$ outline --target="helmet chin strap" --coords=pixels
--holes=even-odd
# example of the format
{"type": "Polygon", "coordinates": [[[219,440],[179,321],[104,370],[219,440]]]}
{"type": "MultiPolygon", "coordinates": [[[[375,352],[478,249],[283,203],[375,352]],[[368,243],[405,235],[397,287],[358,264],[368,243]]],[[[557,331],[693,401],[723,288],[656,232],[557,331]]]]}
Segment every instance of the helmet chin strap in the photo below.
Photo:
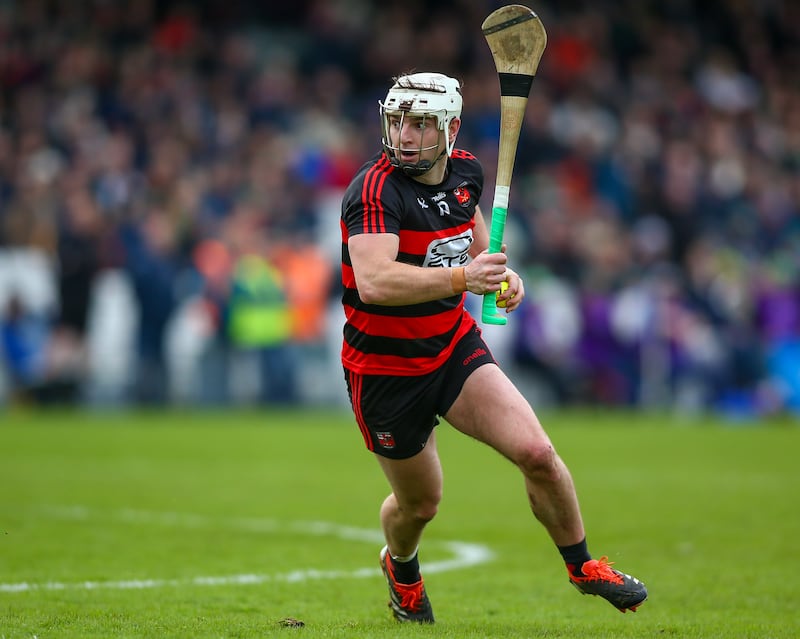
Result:
{"type": "Polygon", "coordinates": [[[427,160],[423,160],[413,164],[403,163],[395,156],[391,158],[391,162],[393,165],[397,166],[407,175],[411,177],[418,177],[430,171],[437,162],[446,154],[446,150],[442,150],[439,154],[433,161],[427,160]]]}

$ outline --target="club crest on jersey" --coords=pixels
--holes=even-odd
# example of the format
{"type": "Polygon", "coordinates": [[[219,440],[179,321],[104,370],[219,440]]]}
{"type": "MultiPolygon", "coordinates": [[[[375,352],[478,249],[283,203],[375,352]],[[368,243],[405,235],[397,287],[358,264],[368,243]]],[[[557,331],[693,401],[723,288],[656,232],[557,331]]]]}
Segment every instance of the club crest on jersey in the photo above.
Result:
{"type": "Polygon", "coordinates": [[[376,437],[379,443],[383,448],[388,449],[393,449],[396,444],[392,433],[387,431],[376,431],[376,437]]]}
{"type": "Polygon", "coordinates": [[[468,207],[470,200],[470,195],[469,191],[465,188],[461,187],[457,187],[453,192],[453,193],[459,204],[463,207],[468,207]]]}

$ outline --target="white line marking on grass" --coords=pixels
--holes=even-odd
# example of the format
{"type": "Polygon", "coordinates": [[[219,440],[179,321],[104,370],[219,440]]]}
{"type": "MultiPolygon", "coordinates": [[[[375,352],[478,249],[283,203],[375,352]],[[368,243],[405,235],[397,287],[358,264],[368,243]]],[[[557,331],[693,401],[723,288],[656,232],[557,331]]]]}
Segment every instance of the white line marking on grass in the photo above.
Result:
{"type": "MultiPolygon", "coordinates": [[[[127,509],[120,510],[110,514],[96,513],[85,507],[47,507],[43,512],[48,516],[61,519],[84,521],[101,517],[129,523],[174,527],[197,528],[215,526],[255,532],[292,532],[306,535],[335,537],[345,540],[384,544],[382,532],[376,530],[359,528],[321,521],[301,522],[283,522],[271,519],[239,518],[216,520],[199,515],[176,513],[157,513],[127,509]]],[[[351,578],[368,578],[381,575],[380,568],[359,568],[352,571],[303,569],[277,574],[247,574],[220,576],[201,576],[179,579],[142,579],[111,581],[20,583],[0,583],[0,593],[13,593],[48,590],[144,589],[187,586],[228,586],[257,585],[267,583],[294,583],[306,581],[351,578]]],[[[488,562],[494,558],[493,552],[485,545],[456,541],[428,542],[444,547],[453,557],[449,559],[424,563],[424,573],[430,574],[462,569],[488,562]]]]}

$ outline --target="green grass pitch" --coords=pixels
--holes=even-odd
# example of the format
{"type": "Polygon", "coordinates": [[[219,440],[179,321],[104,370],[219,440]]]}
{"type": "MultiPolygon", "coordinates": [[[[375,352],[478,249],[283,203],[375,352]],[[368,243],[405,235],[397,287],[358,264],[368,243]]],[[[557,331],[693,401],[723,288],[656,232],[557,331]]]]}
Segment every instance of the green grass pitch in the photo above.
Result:
{"type": "Polygon", "coordinates": [[[651,596],[636,614],[621,614],[599,598],[581,596],[569,585],[559,554],[529,512],[518,472],[497,454],[443,425],[436,430],[445,473],[445,496],[438,516],[426,533],[420,559],[438,622],[432,627],[400,626],[389,617],[386,588],[376,565],[380,542],[378,507],[388,488],[348,413],[319,411],[186,413],[176,412],[97,413],[16,411],[0,415],[0,639],[99,638],[401,637],[492,638],[794,638],[800,636],[800,470],[800,428],[797,423],[728,424],[710,419],[691,421],[636,413],[559,411],[541,417],[576,480],[593,555],[604,555],[647,583],[651,596]],[[304,621],[304,627],[284,627],[279,622],[288,616],[304,621]],[[471,566],[465,556],[491,558],[471,566]]]}

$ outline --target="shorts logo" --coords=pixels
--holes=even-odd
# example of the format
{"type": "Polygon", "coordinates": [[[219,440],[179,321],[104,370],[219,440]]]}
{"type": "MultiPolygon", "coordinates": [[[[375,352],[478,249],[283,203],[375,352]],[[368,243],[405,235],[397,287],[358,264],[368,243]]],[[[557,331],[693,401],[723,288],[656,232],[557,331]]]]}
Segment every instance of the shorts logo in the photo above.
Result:
{"type": "Polygon", "coordinates": [[[476,359],[487,354],[485,349],[479,347],[471,354],[463,360],[462,365],[467,366],[471,362],[476,359]]]}
{"type": "Polygon", "coordinates": [[[387,431],[379,431],[375,433],[379,443],[383,448],[388,449],[393,449],[396,444],[392,433],[387,431]]]}

